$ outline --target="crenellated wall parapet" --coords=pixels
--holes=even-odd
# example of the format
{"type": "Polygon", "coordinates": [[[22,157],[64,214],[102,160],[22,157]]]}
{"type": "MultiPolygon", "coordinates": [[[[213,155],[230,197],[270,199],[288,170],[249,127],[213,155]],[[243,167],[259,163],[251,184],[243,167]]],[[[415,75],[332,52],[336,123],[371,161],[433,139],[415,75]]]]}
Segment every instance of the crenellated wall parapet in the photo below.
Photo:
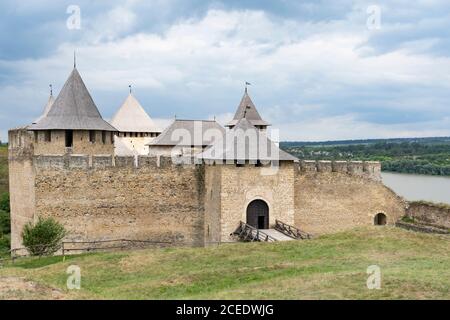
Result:
{"type": "MultiPolygon", "coordinates": [[[[102,155],[85,155],[69,154],[67,155],[42,155],[34,156],[34,164],[36,168],[52,169],[92,169],[125,168],[132,168],[136,169],[147,168],[161,168],[173,166],[190,165],[200,165],[195,157],[174,159],[169,156],[124,156],[102,155]]],[[[302,160],[296,166],[298,174],[313,173],[342,173],[354,176],[365,177],[377,181],[381,181],[381,166],[380,162],[374,161],[343,161],[315,160],[302,160]]]]}
{"type": "Polygon", "coordinates": [[[317,160],[301,160],[297,167],[297,171],[299,174],[316,173],[316,174],[323,173],[340,173],[367,178],[373,180],[377,181],[381,181],[381,163],[376,161],[339,161],[317,160]]]}
{"type": "Polygon", "coordinates": [[[160,156],[124,156],[102,155],[89,155],[68,154],[64,155],[37,155],[33,157],[33,163],[36,169],[45,169],[66,170],[70,169],[89,170],[103,170],[111,168],[132,168],[136,169],[149,168],[164,168],[174,166],[189,165],[193,166],[197,164],[194,158],[172,159],[172,157],[160,156]]]}

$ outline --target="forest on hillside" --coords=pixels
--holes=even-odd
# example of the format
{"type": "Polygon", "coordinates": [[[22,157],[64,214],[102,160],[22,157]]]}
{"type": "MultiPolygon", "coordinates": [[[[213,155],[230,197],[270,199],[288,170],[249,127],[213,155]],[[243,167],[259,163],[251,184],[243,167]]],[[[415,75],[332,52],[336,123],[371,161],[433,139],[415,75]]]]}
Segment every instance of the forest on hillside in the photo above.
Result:
{"type": "Polygon", "coordinates": [[[279,144],[281,148],[301,159],[310,160],[354,160],[381,161],[383,171],[420,174],[450,176],[450,137],[442,138],[418,138],[363,140],[332,141],[320,142],[283,142],[279,144]]]}

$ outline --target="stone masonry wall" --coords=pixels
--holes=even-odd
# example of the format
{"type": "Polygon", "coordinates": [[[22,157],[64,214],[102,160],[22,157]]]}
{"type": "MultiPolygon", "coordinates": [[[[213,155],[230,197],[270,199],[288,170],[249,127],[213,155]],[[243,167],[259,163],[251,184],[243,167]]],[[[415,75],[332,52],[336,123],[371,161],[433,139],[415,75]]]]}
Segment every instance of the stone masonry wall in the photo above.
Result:
{"type": "Polygon", "coordinates": [[[423,202],[410,202],[407,209],[406,214],[409,218],[414,218],[416,221],[432,225],[443,227],[450,229],[450,206],[423,202]]]}
{"type": "Polygon", "coordinates": [[[155,158],[142,156],[138,158],[137,167],[134,157],[119,157],[113,158],[105,156],[94,156],[90,165],[88,156],[37,156],[34,160],[35,172],[35,190],[36,216],[53,217],[62,223],[69,232],[68,239],[77,240],[131,239],[179,242],[188,245],[203,245],[204,237],[204,180],[204,167],[195,165],[181,166],[172,164],[169,158],[161,158],[159,168],[155,158]]]}
{"type": "Polygon", "coordinates": [[[151,142],[151,141],[155,139],[154,137],[120,137],[116,135],[114,141],[115,155],[120,156],[148,155],[149,155],[149,148],[147,144],[151,142]]]}
{"type": "Polygon", "coordinates": [[[8,148],[9,166],[9,186],[11,214],[11,248],[21,247],[21,232],[25,224],[29,221],[33,221],[35,214],[35,197],[34,180],[33,155],[33,146],[32,141],[33,137],[27,130],[9,130],[9,144],[8,148]]]}
{"type": "Polygon", "coordinates": [[[381,163],[376,161],[332,161],[318,160],[320,161],[312,160],[301,160],[299,164],[299,172],[312,172],[327,173],[334,172],[348,174],[353,176],[357,176],[367,178],[371,180],[377,181],[381,181],[381,163]]]}
{"type": "Polygon", "coordinates": [[[188,245],[203,245],[209,242],[232,241],[231,233],[238,227],[239,221],[246,221],[247,204],[256,199],[264,200],[269,205],[269,223],[272,228],[276,219],[296,226],[305,231],[316,235],[344,230],[358,226],[373,225],[375,215],[381,212],[387,215],[388,224],[393,224],[405,214],[405,203],[381,182],[379,162],[313,161],[302,161],[298,164],[281,161],[279,168],[261,167],[249,164],[238,166],[234,164],[216,165],[179,165],[172,163],[171,159],[163,156],[115,157],[108,155],[112,144],[104,144],[105,149],[95,149],[96,145],[89,142],[88,132],[73,138],[88,144],[85,149],[75,149],[74,154],[58,155],[57,149],[61,147],[57,142],[64,138],[63,133],[53,132],[52,140],[58,147],[54,149],[45,149],[39,141],[36,145],[34,132],[21,129],[10,131],[9,146],[12,238],[12,248],[21,247],[20,234],[24,224],[40,217],[53,217],[63,223],[69,232],[68,239],[79,240],[132,239],[179,242],[188,245]],[[45,151],[53,155],[41,154],[45,151]]]}
{"type": "MultiPolygon", "coordinates": [[[[352,170],[313,170],[307,171],[299,165],[295,177],[295,226],[314,235],[336,232],[360,226],[374,225],[374,216],[378,213],[384,213],[387,217],[387,223],[392,225],[405,214],[405,202],[380,182],[377,176],[365,174],[364,163],[352,163],[352,170]]],[[[342,163],[338,162],[337,165],[349,168],[348,163],[342,163]]],[[[334,169],[334,164],[329,163],[326,167],[334,169]]],[[[375,162],[374,167],[378,167],[375,162]]]]}
{"type": "Polygon", "coordinates": [[[231,234],[238,226],[240,221],[246,221],[246,212],[248,204],[255,199],[262,199],[269,205],[269,227],[273,228],[276,219],[277,219],[289,224],[294,224],[294,182],[295,178],[294,165],[292,162],[280,162],[278,169],[274,171],[269,167],[258,167],[247,164],[241,167],[230,164],[221,166],[221,201],[221,241],[228,241],[232,240],[231,234]]]}
{"type": "Polygon", "coordinates": [[[222,170],[222,166],[211,166],[207,165],[205,168],[205,201],[204,199],[205,207],[205,241],[209,243],[214,244],[221,241],[221,192],[222,170]]]}
{"type": "MultiPolygon", "coordinates": [[[[105,132],[105,144],[102,140],[102,131],[95,131],[95,142],[89,142],[89,131],[83,131],[75,130],[73,133],[73,147],[71,151],[72,154],[85,154],[89,155],[100,154],[110,155],[114,154],[113,133],[109,132],[105,132]]],[[[37,141],[35,135],[34,142],[34,155],[49,155],[47,154],[61,155],[67,153],[67,149],[65,146],[65,131],[61,130],[53,130],[51,133],[51,142],[45,142],[45,131],[37,131],[32,134],[37,135],[37,141]]]]}

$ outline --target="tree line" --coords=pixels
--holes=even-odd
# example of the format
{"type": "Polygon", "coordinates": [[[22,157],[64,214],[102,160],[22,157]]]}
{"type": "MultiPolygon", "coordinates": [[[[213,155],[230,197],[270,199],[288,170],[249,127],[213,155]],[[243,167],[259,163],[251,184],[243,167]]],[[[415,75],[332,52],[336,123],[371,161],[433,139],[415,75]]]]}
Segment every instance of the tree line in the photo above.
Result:
{"type": "Polygon", "coordinates": [[[347,144],[341,141],[328,141],[323,143],[287,142],[280,143],[280,147],[286,151],[301,159],[310,160],[356,160],[377,161],[381,162],[383,171],[407,173],[450,176],[450,138],[421,138],[419,139],[399,139],[377,140],[367,140],[347,141],[347,144]]]}

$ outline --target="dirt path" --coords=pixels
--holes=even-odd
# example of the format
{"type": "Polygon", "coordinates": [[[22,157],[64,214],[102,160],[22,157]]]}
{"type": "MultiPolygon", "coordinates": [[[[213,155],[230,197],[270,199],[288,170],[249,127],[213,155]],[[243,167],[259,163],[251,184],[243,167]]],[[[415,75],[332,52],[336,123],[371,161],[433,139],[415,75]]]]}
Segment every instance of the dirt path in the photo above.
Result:
{"type": "Polygon", "coordinates": [[[23,278],[15,277],[0,277],[0,300],[15,300],[30,299],[43,300],[52,299],[61,300],[66,298],[65,294],[60,291],[56,289],[38,284],[32,281],[29,281],[23,278]]]}

